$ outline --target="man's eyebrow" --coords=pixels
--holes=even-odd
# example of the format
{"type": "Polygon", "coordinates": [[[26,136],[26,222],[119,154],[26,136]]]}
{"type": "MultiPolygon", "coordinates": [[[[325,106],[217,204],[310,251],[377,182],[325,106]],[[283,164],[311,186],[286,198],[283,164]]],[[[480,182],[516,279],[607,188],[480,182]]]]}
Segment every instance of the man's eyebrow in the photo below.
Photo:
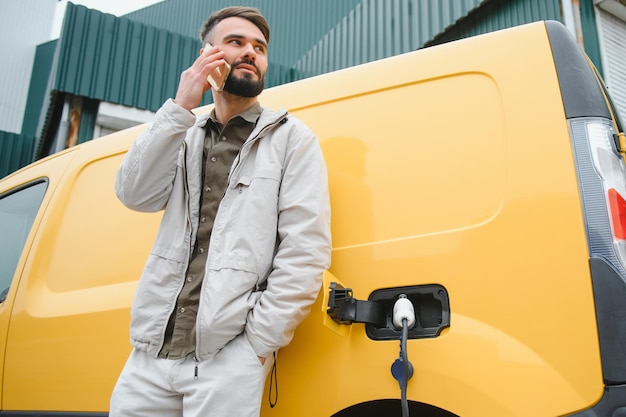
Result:
{"type": "MultiPolygon", "coordinates": [[[[235,34],[231,34],[225,35],[223,39],[227,40],[228,39],[242,39],[247,38],[243,35],[234,33],[235,34]]],[[[264,39],[260,38],[254,38],[254,42],[255,41],[260,44],[267,48],[267,43],[264,39]]]]}

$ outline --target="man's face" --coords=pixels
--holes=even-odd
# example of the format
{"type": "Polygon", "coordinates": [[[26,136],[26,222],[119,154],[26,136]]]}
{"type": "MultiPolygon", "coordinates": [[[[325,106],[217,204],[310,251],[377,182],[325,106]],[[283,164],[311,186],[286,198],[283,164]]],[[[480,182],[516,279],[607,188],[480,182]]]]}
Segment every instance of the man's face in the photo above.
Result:
{"type": "Polygon", "coordinates": [[[231,17],[220,21],[212,31],[211,38],[213,44],[225,52],[225,59],[232,67],[223,90],[234,95],[245,97],[256,97],[261,93],[264,87],[264,81],[267,68],[267,44],[261,31],[251,22],[241,17],[231,17]]]}

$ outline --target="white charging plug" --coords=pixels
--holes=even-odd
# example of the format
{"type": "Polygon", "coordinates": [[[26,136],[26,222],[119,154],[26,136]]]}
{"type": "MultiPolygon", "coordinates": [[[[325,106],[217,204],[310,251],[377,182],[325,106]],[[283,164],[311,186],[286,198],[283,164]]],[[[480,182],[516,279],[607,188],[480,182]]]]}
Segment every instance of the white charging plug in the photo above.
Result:
{"type": "Polygon", "coordinates": [[[414,307],[412,303],[405,294],[401,294],[398,299],[395,303],[393,309],[393,322],[394,326],[398,329],[402,329],[403,325],[403,320],[406,319],[408,328],[410,328],[414,325],[415,321],[415,314],[414,307]]]}

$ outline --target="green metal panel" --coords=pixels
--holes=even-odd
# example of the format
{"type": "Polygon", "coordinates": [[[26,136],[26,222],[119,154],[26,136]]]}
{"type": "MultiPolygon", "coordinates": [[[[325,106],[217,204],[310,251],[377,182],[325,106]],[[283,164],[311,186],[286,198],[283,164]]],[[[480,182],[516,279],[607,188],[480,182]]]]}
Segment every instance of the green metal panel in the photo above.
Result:
{"type": "Polygon", "coordinates": [[[198,39],[199,29],[213,11],[236,4],[258,8],[269,22],[272,34],[271,39],[270,58],[280,63],[287,63],[292,62],[301,56],[306,50],[343,19],[345,15],[363,0],[244,0],[234,3],[228,0],[168,0],[123,16],[132,20],[155,26],[189,37],[198,39]]]}
{"type": "Polygon", "coordinates": [[[32,160],[35,139],[33,136],[16,134],[8,132],[0,131],[0,178],[5,176],[29,164],[32,160]]]}
{"type": "Polygon", "coordinates": [[[307,77],[364,63],[417,49],[434,36],[480,5],[481,0],[362,0],[333,28],[323,35],[294,65],[300,77],[307,77]]]}
{"type": "Polygon", "coordinates": [[[424,46],[430,46],[481,34],[540,20],[551,20],[562,21],[560,6],[560,0],[490,0],[485,2],[478,8],[458,22],[454,26],[437,36],[431,41],[424,46]]]}
{"type": "Polygon", "coordinates": [[[180,73],[192,63],[198,52],[198,41],[187,37],[123,18],[119,18],[69,3],[68,4],[58,49],[59,58],[53,90],[143,109],[155,110],[159,108],[165,97],[171,97],[175,94],[180,73]]]}
{"type": "MultiPolygon", "coordinates": [[[[271,29],[269,64],[266,80],[266,87],[283,84],[300,78],[294,68],[294,63],[312,47],[326,33],[338,24],[351,9],[363,0],[288,0],[248,0],[238,2],[237,5],[244,5],[258,8],[269,22],[271,29]]],[[[197,42],[196,53],[200,49],[199,30],[203,23],[214,10],[233,5],[232,1],[224,0],[168,0],[123,16],[134,21],[162,28],[196,40],[197,42]]]]}
{"type": "Polygon", "coordinates": [[[53,63],[53,59],[57,41],[55,40],[37,46],[31,76],[30,87],[28,92],[27,101],[22,126],[21,133],[33,137],[37,135],[37,131],[45,96],[47,91],[49,78],[53,63]]]}
{"type": "MultiPolygon", "coordinates": [[[[246,0],[236,4],[257,7],[265,15],[272,29],[268,73],[265,83],[268,87],[416,49],[482,3],[482,0],[278,0],[246,0]]],[[[199,29],[203,23],[213,11],[233,4],[227,0],[168,0],[124,16],[132,20],[160,27],[184,35],[197,38],[199,29]]]]}
{"type": "Polygon", "coordinates": [[[581,27],[583,36],[584,48],[586,53],[601,75],[603,72],[600,48],[599,44],[598,31],[596,23],[595,8],[592,0],[580,0],[580,7],[581,27]]]}
{"type": "Polygon", "coordinates": [[[95,128],[98,111],[100,101],[92,99],[86,98],[82,98],[82,107],[79,130],[78,135],[78,143],[82,143],[93,139],[94,128],[95,128]]]}

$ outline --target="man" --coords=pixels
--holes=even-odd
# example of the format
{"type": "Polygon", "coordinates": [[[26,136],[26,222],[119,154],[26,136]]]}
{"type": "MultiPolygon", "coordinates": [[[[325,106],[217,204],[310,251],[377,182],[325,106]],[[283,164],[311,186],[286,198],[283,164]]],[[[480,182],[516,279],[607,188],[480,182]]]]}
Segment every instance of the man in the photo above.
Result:
{"type": "Polygon", "coordinates": [[[131,340],[133,349],[116,385],[111,400],[110,416],[187,416],[233,417],[258,416],[265,379],[273,364],[276,351],[290,342],[296,326],[305,318],[320,289],[322,272],[330,266],[330,217],[326,168],[316,136],[300,121],[286,113],[262,108],[256,97],[263,90],[270,33],[267,23],[256,8],[231,7],[212,13],[201,32],[202,50],[194,63],[181,74],[177,95],[162,106],[148,130],[137,138],[119,168],[116,179],[116,193],[125,206],[142,212],[164,210],[162,222],[139,284],[131,311],[131,340]],[[210,87],[206,77],[220,78],[229,63],[232,68],[222,91],[213,88],[215,106],[210,115],[197,116],[192,113],[210,87]]]}

